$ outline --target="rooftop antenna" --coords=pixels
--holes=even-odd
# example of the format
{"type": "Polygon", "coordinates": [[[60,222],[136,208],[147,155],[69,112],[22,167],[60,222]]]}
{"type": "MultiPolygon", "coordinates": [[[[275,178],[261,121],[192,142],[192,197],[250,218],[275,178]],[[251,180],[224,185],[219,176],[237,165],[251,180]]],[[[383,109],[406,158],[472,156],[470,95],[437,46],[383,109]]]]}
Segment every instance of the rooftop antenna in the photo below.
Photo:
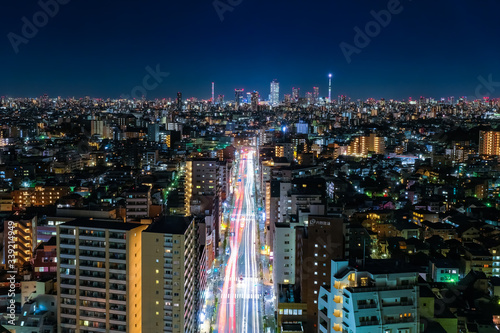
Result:
{"type": "Polygon", "coordinates": [[[329,79],[329,88],[328,103],[331,103],[331,96],[332,80],[332,75],[331,73],[328,75],[329,79]]]}
{"type": "Polygon", "coordinates": [[[212,99],[211,97],[212,104],[215,104],[214,93],[214,82],[212,82],[212,99]]]}

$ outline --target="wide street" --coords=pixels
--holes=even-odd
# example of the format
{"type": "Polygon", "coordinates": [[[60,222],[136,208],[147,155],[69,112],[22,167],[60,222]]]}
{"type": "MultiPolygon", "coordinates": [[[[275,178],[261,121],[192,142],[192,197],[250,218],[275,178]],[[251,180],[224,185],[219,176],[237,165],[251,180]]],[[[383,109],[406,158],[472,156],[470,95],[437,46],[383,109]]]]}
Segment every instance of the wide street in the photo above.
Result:
{"type": "Polygon", "coordinates": [[[249,332],[256,333],[263,332],[263,292],[259,266],[259,253],[258,249],[260,245],[258,237],[257,214],[254,195],[255,191],[255,151],[251,149],[243,149],[241,152],[236,184],[233,196],[233,203],[228,225],[229,235],[227,242],[226,253],[228,258],[226,262],[224,279],[218,295],[219,302],[215,332],[249,332]]]}

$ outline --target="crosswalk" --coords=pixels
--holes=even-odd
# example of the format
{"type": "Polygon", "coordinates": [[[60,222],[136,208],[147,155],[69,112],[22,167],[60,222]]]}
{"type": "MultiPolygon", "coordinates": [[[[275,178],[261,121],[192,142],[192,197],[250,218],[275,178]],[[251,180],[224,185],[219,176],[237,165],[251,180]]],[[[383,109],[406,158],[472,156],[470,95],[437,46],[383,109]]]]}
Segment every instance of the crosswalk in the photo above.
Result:
{"type": "Polygon", "coordinates": [[[242,282],[240,283],[247,282],[252,282],[256,283],[260,282],[260,279],[255,277],[251,278],[252,277],[247,277],[242,280],[239,279],[241,278],[233,277],[226,277],[225,276],[224,281],[229,282],[229,281],[236,282],[242,282]]]}
{"type": "Polygon", "coordinates": [[[224,299],[260,299],[262,298],[262,294],[261,293],[251,294],[240,294],[236,293],[238,294],[223,294],[220,296],[224,299]]]}

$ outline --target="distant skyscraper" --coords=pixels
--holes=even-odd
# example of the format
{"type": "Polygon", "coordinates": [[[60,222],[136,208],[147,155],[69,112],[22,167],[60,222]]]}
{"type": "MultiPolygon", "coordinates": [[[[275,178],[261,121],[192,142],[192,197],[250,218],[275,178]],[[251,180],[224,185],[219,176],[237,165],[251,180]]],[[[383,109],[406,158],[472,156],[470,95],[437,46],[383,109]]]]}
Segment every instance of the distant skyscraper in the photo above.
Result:
{"type": "Polygon", "coordinates": [[[251,93],[251,105],[252,111],[258,111],[259,99],[259,93],[256,91],[255,91],[251,93]]]}
{"type": "Polygon", "coordinates": [[[177,108],[179,111],[182,110],[182,93],[180,92],[177,93],[177,98],[176,102],[177,104],[177,108]]]}
{"type": "Polygon", "coordinates": [[[224,95],[218,95],[218,102],[221,106],[224,102],[224,95]]]}
{"type": "Polygon", "coordinates": [[[271,106],[277,106],[279,103],[279,83],[276,79],[271,82],[270,98],[270,102],[271,106]]]}
{"type": "Polygon", "coordinates": [[[238,110],[240,105],[244,89],[235,89],[235,110],[238,110]]]}
{"type": "Polygon", "coordinates": [[[313,94],[311,92],[307,92],[306,94],[306,98],[307,102],[308,105],[313,104],[313,94]]]}
{"type": "Polygon", "coordinates": [[[313,95],[313,102],[314,104],[318,103],[319,99],[319,87],[313,87],[314,90],[313,95]]]}
{"type": "Polygon", "coordinates": [[[292,88],[292,98],[294,102],[297,102],[300,96],[300,88],[294,88],[296,87],[292,88]]]}

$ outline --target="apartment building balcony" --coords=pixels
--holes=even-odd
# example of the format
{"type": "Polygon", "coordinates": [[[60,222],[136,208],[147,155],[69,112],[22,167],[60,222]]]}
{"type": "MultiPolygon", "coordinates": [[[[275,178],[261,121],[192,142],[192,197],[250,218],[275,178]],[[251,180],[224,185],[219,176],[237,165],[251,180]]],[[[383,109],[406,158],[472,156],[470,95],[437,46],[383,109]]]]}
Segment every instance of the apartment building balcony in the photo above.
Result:
{"type": "Polygon", "coordinates": [[[407,323],[411,323],[415,321],[415,318],[413,317],[400,317],[402,318],[386,319],[384,320],[384,324],[392,324],[407,323]]]}
{"type": "Polygon", "coordinates": [[[345,290],[351,293],[355,293],[374,292],[386,291],[399,290],[411,290],[415,288],[415,286],[413,285],[399,285],[395,286],[384,286],[362,287],[346,287],[345,290]]]}
{"type": "Polygon", "coordinates": [[[379,321],[377,320],[372,320],[368,321],[364,321],[360,322],[360,326],[368,326],[379,325],[379,321]]]}

